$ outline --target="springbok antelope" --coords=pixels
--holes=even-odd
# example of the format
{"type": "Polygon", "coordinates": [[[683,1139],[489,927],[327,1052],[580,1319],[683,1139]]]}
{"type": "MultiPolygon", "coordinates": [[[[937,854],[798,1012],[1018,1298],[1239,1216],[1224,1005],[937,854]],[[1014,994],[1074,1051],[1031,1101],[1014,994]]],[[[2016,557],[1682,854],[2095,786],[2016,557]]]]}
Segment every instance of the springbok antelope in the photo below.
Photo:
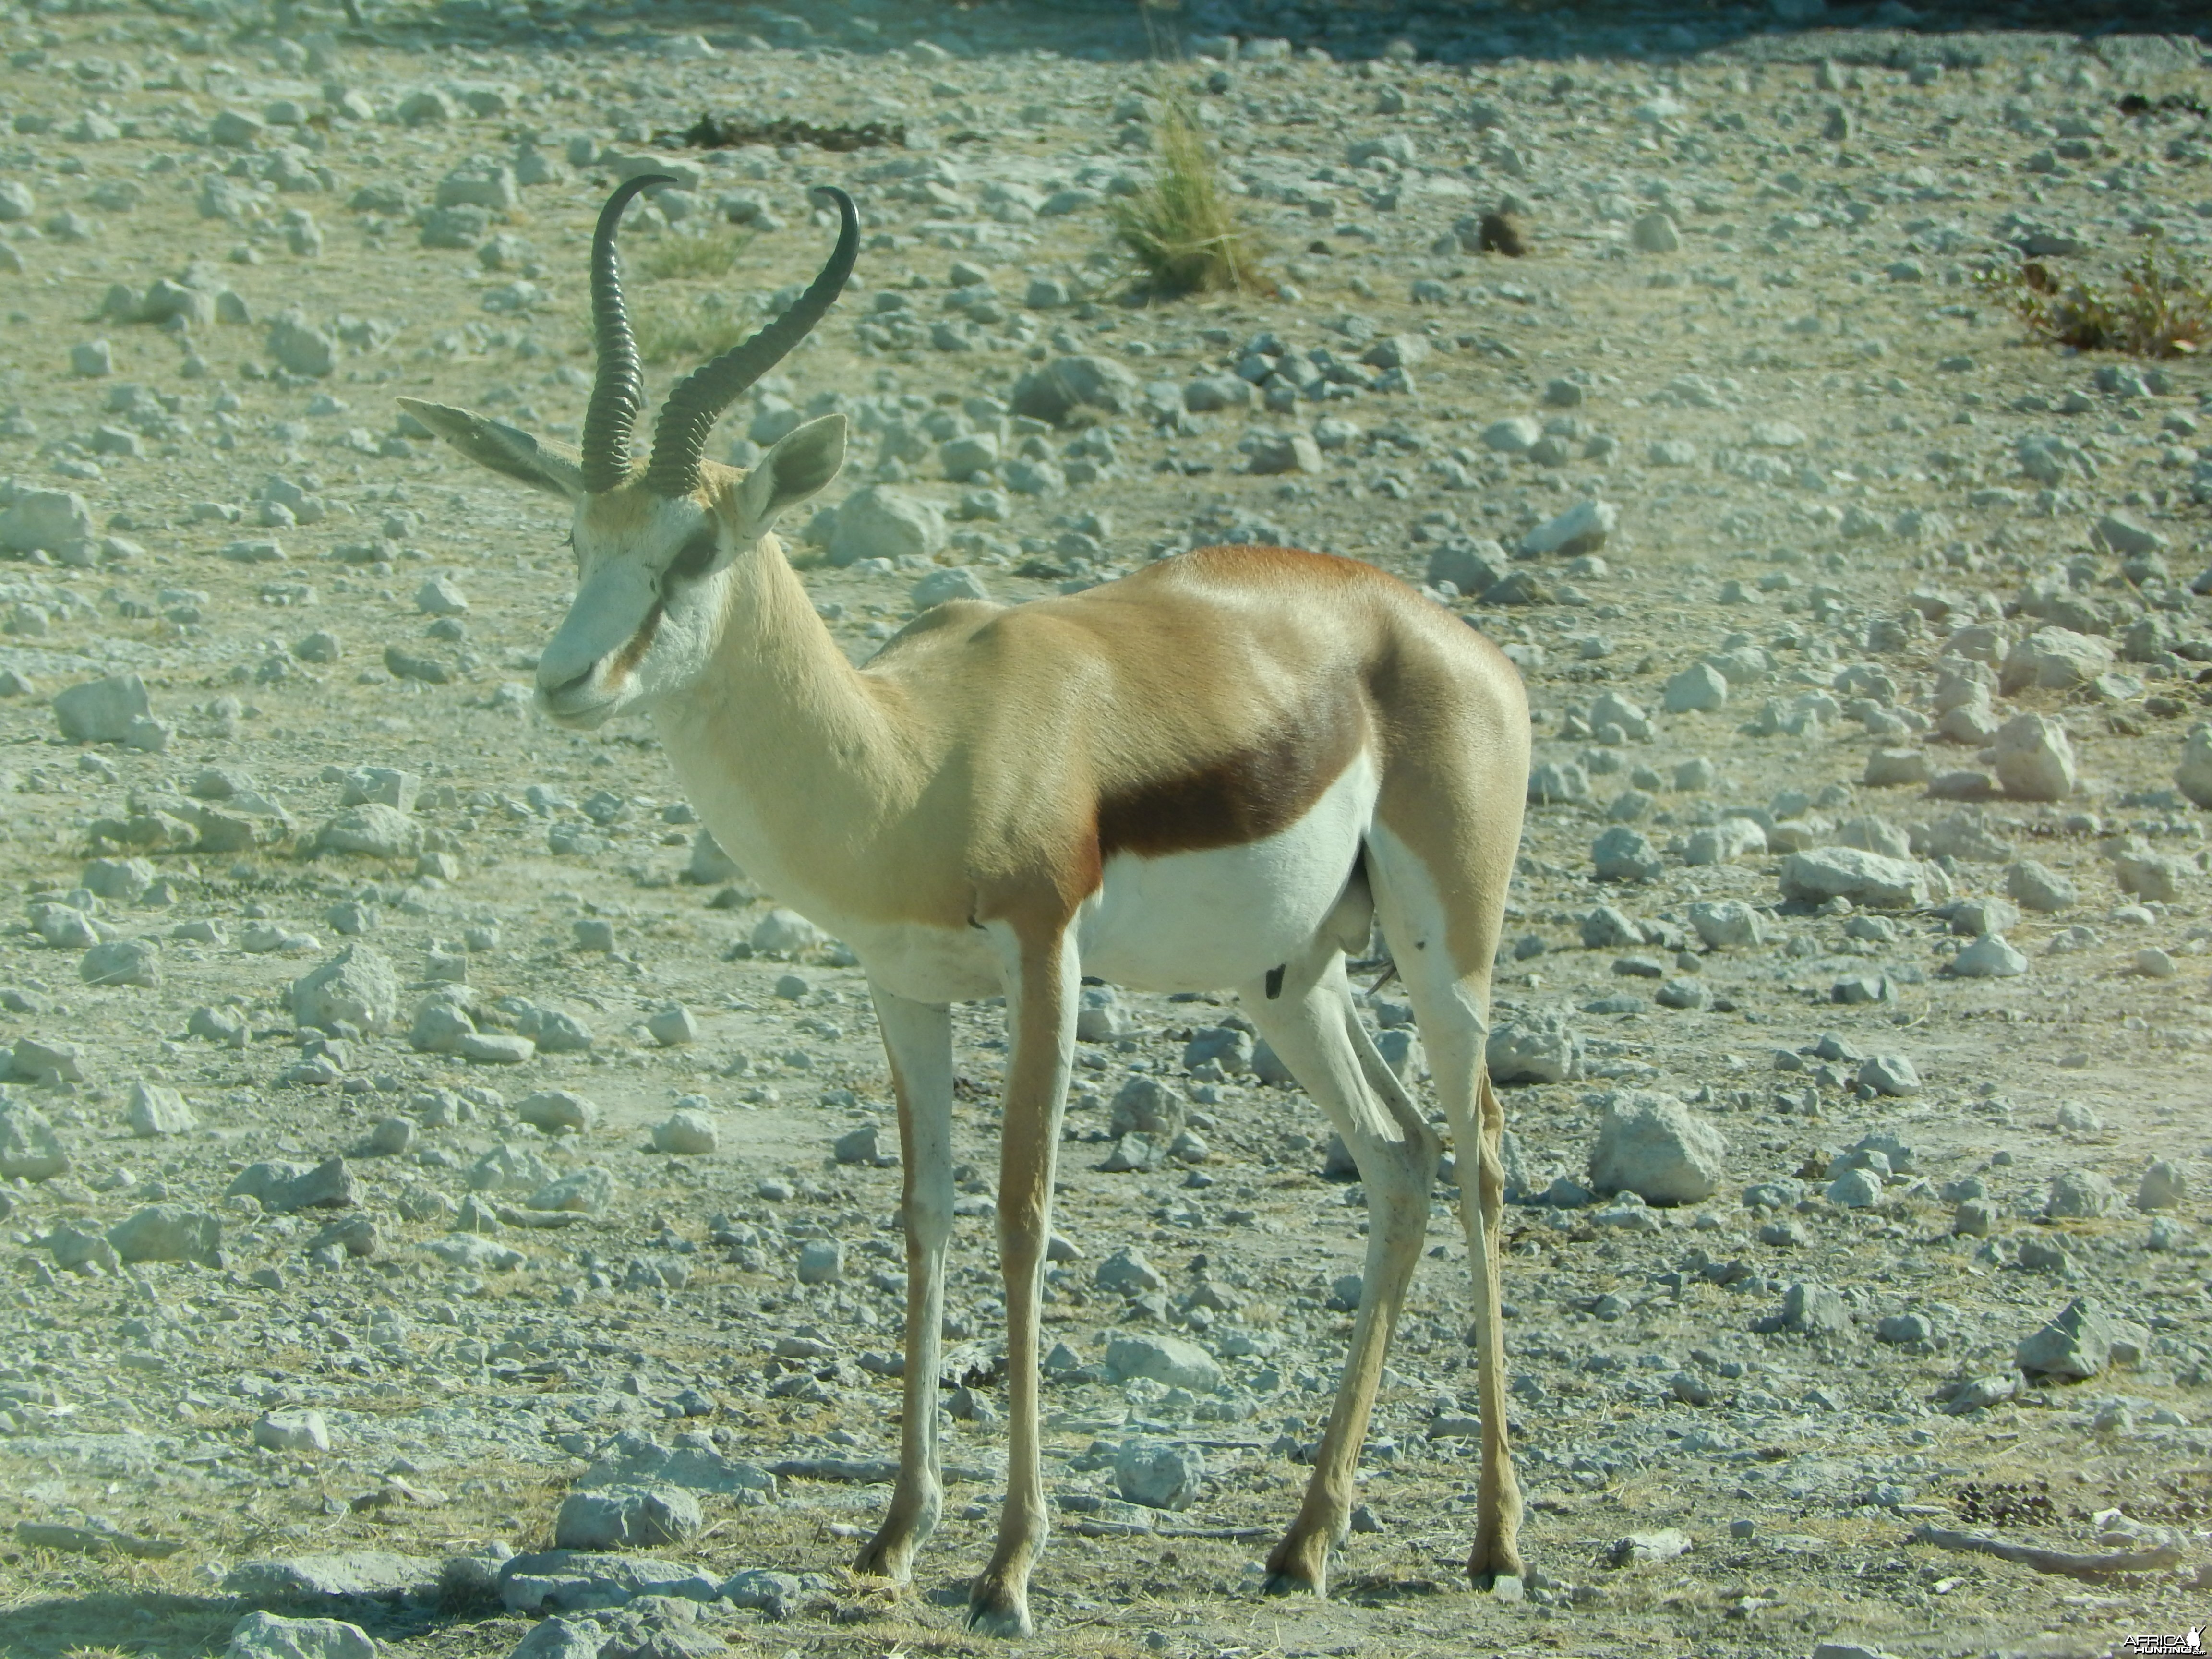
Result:
{"type": "Polygon", "coordinates": [[[832,189],[842,231],[825,268],[790,308],[669,392],[642,471],[630,456],[642,380],[617,279],[616,227],[648,176],[623,183],[599,216],[590,266],[599,368],[578,453],[470,412],[404,398],[403,406],[468,457],[569,502],[580,587],[535,672],[539,707],[562,726],[588,729],[630,708],[647,709],[682,784],[719,843],[769,889],[850,944],[866,971],[899,1104],[908,1269],[901,1465],[888,1513],[857,1570],[903,1581],[941,1511],[938,1400],[945,1255],[953,1209],[951,1002],[1004,993],[1009,1029],[997,1219],[1007,1310],[1010,1467],[994,1553],[970,1589],[969,1626],[998,1635],[1029,1634],[1028,1580],[1048,1532],[1039,1465],[1037,1354],[1041,1280],[1083,975],[1151,990],[1236,988],[1256,1027],[1343,1135],[1364,1180],[1370,1215],[1363,1295],[1341,1382],[1299,1514],[1268,1559],[1273,1591],[1324,1593],[1328,1553],[1346,1536],[1355,1473],[1388,1344],[1420,1252],[1440,1141],[1357,1018],[1345,965],[1377,920],[1411,998],[1462,1169],[1462,1208],[1474,1279],[1482,1427],[1480,1513],[1468,1571],[1480,1588],[1519,1573],[1520,1497],[1508,1451],[1498,1258],[1502,1114],[1484,1066],[1490,980],[1525,797],[1529,718],[1516,672],[1489,642],[1402,583],[1361,562],[1268,546],[1206,547],[1085,592],[1013,607],[959,601],[923,613],[856,669],[833,642],[787,560],[773,526],[838,473],[847,439],[842,414],[799,425],[747,472],[701,459],[719,414],[818,322],[846,283],[859,243],[853,202],[832,189]]]}

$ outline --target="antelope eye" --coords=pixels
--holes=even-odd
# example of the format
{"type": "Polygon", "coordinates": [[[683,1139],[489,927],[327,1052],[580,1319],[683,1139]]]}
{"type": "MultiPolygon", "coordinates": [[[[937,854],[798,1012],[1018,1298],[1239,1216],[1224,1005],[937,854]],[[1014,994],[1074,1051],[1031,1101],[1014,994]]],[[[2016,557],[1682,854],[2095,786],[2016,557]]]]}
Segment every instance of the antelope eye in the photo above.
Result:
{"type": "Polygon", "coordinates": [[[697,531],[685,543],[667,567],[666,574],[672,579],[689,580],[702,576],[712,562],[719,544],[715,528],[710,525],[697,531]]]}

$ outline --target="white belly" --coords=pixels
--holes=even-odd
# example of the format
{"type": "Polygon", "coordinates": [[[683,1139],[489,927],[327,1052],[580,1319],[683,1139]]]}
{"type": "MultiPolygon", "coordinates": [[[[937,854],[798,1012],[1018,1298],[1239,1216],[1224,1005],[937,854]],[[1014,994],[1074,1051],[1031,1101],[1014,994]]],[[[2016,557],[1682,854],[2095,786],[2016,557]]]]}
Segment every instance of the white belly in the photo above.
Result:
{"type": "Polygon", "coordinates": [[[1316,934],[1342,891],[1373,815],[1378,785],[1372,763],[1363,751],[1297,823],[1274,836],[1242,846],[1148,859],[1123,854],[1107,861],[1100,888],[1078,916],[1079,942],[1084,973],[1133,988],[1155,991],[1224,989],[1250,982],[1296,954],[1316,934]]]}
{"type": "Polygon", "coordinates": [[[1004,957],[989,933],[975,927],[949,929],[919,923],[852,924],[838,933],[854,951],[872,982],[898,996],[919,1002],[937,1003],[984,1000],[1004,993],[1004,957]]]}
{"type": "MultiPolygon", "coordinates": [[[[1378,784],[1372,762],[1363,751],[1297,823],[1274,836],[1241,846],[1150,858],[1120,854],[1106,862],[1099,888],[1078,912],[1078,943],[1083,973],[1139,991],[1220,990],[1249,983],[1298,953],[1319,932],[1341,894],[1372,820],[1378,784]]],[[[823,907],[807,914],[851,945],[872,980],[896,994],[922,1002],[948,1002],[989,998],[1005,992],[1003,948],[984,929],[850,921],[823,907]]]]}

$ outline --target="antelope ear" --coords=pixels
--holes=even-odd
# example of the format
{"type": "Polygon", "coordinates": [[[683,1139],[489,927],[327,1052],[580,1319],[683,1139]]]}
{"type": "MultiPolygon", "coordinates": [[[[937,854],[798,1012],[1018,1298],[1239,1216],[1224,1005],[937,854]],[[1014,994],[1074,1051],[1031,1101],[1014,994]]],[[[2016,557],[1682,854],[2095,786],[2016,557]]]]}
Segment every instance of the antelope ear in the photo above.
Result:
{"type": "Polygon", "coordinates": [[[769,529],[779,516],[821,491],[835,478],[843,462],[847,440],[847,419],[842,413],[834,413],[799,425],[776,443],[739,484],[736,505],[738,522],[745,533],[757,535],[769,529]]]}
{"type": "Polygon", "coordinates": [[[578,453],[568,445],[539,439],[516,428],[459,409],[408,398],[396,399],[402,409],[465,456],[481,465],[573,502],[586,495],[578,453]]]}

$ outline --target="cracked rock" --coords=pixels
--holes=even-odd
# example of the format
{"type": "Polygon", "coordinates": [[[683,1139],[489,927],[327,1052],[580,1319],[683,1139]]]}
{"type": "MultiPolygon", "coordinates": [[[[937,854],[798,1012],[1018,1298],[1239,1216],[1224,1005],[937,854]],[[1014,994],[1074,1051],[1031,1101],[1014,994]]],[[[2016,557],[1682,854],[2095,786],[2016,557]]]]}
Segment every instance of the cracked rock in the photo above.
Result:
{"type": "Polygon", "coordinates": [[[1838,896],[1875,908],[1917,908],[1928,902],[1927,878],[1918,864],[1849,848],[1832,847],[1791,854],[1782,864],[1779,884],[1784,897],[1816,904],[1838,896]]]}
{"type": "Polygon", "coordinates": [[[1165,1144],[1185,1127],[1188,1108],[1184,1096],[1171,1084],[1150,1075],[1136,1074],[1125,1080],[1110,1103],[1109,1133],[1116,1138],[1136,1133],[1165,1144]]]}
{"type": "Polygon", "coordinates": [[[678,1156],[703,1156],[715,1152],[720,1144],[720,1132],[713,1114],[696,1109],[680,1109],[653,1128],[652,1144],[655,1151],[678,1156]]]}
{"type": "Polygon", "coordinates": [[[294,1619],[262,1610],[248,1613],[234,1627],[225,1659],[377,1659],[378,1645],[360,1626],[337,1620],[323,1618],[294,1619]]]}
{"type": "Polygon", "coordinates": [[[1563,1014],[1556,1011],[1525,1011],[1507,1015],[1490,1034],[1486,1045],[1486,1065],[1492,1078],[1500,1083],[1559,1083],[1582,1075],[1583,1051],[1581,1041],[1563,1014]]]}
{"type": "Polygon", "coordinates": [[[1708,948],[1717,950],[1756,946],[1763,941],[1760,916],[1753,907],[1740,900],[1697,901],[1689,907],[1688,915],[1692,927],[1708,948]]]}
{"type": "Polygon", "coordinates": [[[586,1133],[592,1130],[599,1118],[599,1109],[593,1103],[581,1095],[563,1089],[536,1091],[519,1103],[514,1109],[518,1119],[549,1134],[568,1133],[586,1133]]]}
{"type": "Polygon", "coordinates": [[[2136,1207],[2144,1211],[2159,1211],[2177,1207],[2185,1201],[2190,1193],[2190,1182],[2185,1168],[2172,1159],[2159,1158],[2149,1164],[2141,1179],[2134,1201],[2136,1207]]]}
{"type": "Polygon", "coordinates": [[[2083,1381],[2100,1374],[2111,1362],[2117,1332],[2100,1304],[2089,1297],[2078,1297],[2072,1301],[2047,1323],[2017,1344],[2014,1358],[2021,1370],[2029,1374],[2083,1381]]]}
{"type": "Polygon", "coordinates": [[[122,1261],[191,1261],[205,1266],[216,1266],[222,1239],[222,1226],[215,1217],[204,1212],[174,1204],[161,1204],[144,1208],[107,1231],[107,1240],[122,1261]]]}
{"type": "Polygon", "coordinates": [[[301,1209],[352,1207],[360,1202],[360,1191],[354,1176],[342,1157],[333,1157],[311,1167],[272,1159],[249,1165],[226,1188],[224,1197],[253,1197],[270,1213],[289,1213],[301,1209]]]}
{"type": "Polygon", "coordinates": [[[1999,783],[2009,797],[2033,801],[2058,801],[2072,795],[2078,781],[2075,757],[2063,722],[2052,716],[2027,714],[2014,717],[1999,729],[1992,750],[1993,764],[1999,783]]]}
{"type": "Polygon", "coordinates": [[[137,674],[125,674],[71,686],[56,696],[52,705],[63,737],[79,742],[119,743],[128,741],[136,723],[150,718],[150,702],[143,680],[137,674]]]}
{"type": "Polygon", "coordinates": [[[1674,1097],[1649,1090],[1615,1091],[1607,1097],[1598,1136],[1589,1158],[1591,1186],[1601,1194],[1632,1191],[1651,1205],[1698,1203],[1718,1189],[1725,1173],[1726,1144],[1719,1132],[1674,1097]]]}
{"type": "Polygon", "coordinates": [[[1157,1439],[1133,1438],[1121,1444],[1114,1463],[1116,1489],[1123,1499],[1155,1510],[1178,1510],[1188,1508],[1201,1491],[1206,1473],[1203,1455],[1196,1446],[1157,1439]]]}
{"type": "Polygon", "coordinates": [[[125,1106],[125,1122],[141,1139],[180,1134],[198,1127],[197,1116],[180,1092],[173,1089],[141,1080],[133,1083],[125,1106]]]}
{"type": "Polygon", "coordinates": [[[697,1535],[704,1525],[703,1513],[695,1493],[683,1487],[610,1486],[570,1493],[561,1504],[555,1523],[556,1549],[608,1550],[684,1542],[697,1535]]]}
{"type": "Polygon", "coordinates": [[[1594,871],[1599,880],[1644,882],[1656,880],[1664,872],[1664,863],[1648,837],[1627,826],[1617,824],[1601,834],[1593,844],[1591,856],[1594,871]]]}
{"type": "Polygon", "coordinates": [[[2177,787],[2191,802],[2201,808],[2212,809],[2212,725],[2200,725],[2191,728],[2185,741],[2182,756],[2175,775],[2177,787]]]}
{"type": "Polygon", "coordinates": [[[386,860],[416,857],[423,851],[425,833],[422,824],[407,813],[380,802],[370,802],[344,810],[323,825],[316,836],[316,846],[323,851],[355,854],[386,860]]]}
{"type": "Polygon", "coordinates": [[[2095,1170],[2069,1168],[2051,1176],[2043,1213],[2054,1219],[2092,1218],[2109,1215],[2116,1207],[2119,1198],[2112,1179],[2095,1170]]]}
{"type": "Polygon", "coordinates": [[[1218,1363],[1206,1351],[1182,1339],[1163,1335],[1125,1335],[1110,1340],[1104,1362],[1109,1372],[1123,1382],[1141,1377],[1170,1387],[1185,1388],[1200,1394],[1211,1394],[1220,1387],[1223,1374],[1218,1363]]]}
{"type": "MultiPolygon", "coordinates": [[[[41,1112],[27,1103],[0,1100],[0,1178],[45,1181],[65,1173],[70,1167],[70,1158],[53,1126],[41,1112]]],[[[22,1039],[18,1042],[17,1070],[22,1070],[20,1053],[22,1039]]]]}
{"type": "Polygon", "coordinates": [[[294,1018],[300,1024],[330,1031],[346,1025],[363,1033],[380,1033],[390,1030],[397,1021],[400,986],[397,974],[382,953],[366,943],[354,943],[293,983],[288,994],[294,1018]]]}
{"type": "Polygon", "coordinates": [[[2025,955],[2004,939],[2000,933],[1990,933],[1960,951],[1949,963],[1948,972],[1959,978],[2006,978],[2026,975],[2029,964],[2025,955]]]}

